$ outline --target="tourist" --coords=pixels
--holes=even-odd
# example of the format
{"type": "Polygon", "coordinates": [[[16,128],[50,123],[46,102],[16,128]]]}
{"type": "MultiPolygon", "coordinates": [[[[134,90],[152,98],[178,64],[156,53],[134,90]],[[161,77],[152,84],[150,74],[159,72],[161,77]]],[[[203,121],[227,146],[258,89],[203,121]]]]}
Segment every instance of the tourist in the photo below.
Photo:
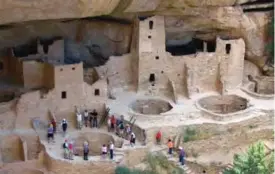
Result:
{"type": "Polygon", "coordinates": [[[85,141],[83,145],[83,146],[84,160],[88,160],[89,149],[89,145],[87,141],[85,141]]]}
{"type": "Polygon", "coordinates": [[[73,160],[74,154],[73,142],[71,139],[68,145],[69,151],[69,159],[72,160],[73,160]]]}
{"type": "Polygon", "coordinates": [[[53,126],[53,131],[55,135],[56,132],[56,121],[53,117],[51,123],[53,126]]]}
{"type": "Polygon", "coordinates": [[[111,130],[111,117],[108,117],[107,124],[108,132],[112,131],[111,130]]]}
{"type": "Polygon", "coordinates": [[[131,128],[129,124],[126,124],[125,133],[127,141],[128,140],[130,140],[131,136],[131,128]]]}
{"type": "Polygon", "coordinates": [[[66,119],[65,118],[63,119],[61,125],[62,123],[63,136],[65,136],[67,130],[68,124],[66,119]]]}
{"type": "Polygon", "coordinates": [[[114,131],[115,130],[116,120],[114,115],[112,115],[111,118],[111,130],[114,131]]]}
{"type": "Polygon", "coordinates": [[[119,136],[123,138],[124,128],[124,124],[121,120],[120,123],[118,127],[119,127],[119,136]]]}
{"type": "Polygon", "coordinates": [[[179,161],[181,164],[182,165],[186,164],[185,163],[184,159],[185,157],[185,153],[182,147],[179,147],[180,152],[179,153],[179,161]]]}
{"type": "Polygon", "coordinates": [[[107,154],[107,147],[104,143],[101,150],[102,152],[102,157],[105,158],[107,154]]]}
{"type": "Polygon", "coordinates": [[[168,142],[168,154],[172,155],[173,151],[173,143],[171,139],[169,139],[168,142]]]}
{"type": "Polygon", "coordinates": [[[67,139],[65,139],[65,142],[63,144],[64,153],[64,157],[65,159],[69,159],[69,147],[67,139]]]}
{"type": "Polygon", "coordinates": [[[147,142],[146,144],[147,137],[145,129],[144,128],[142,132],[143,134],[143,145],[146,146],[147,142]]]}
{"type": "Polygon", "coordinates": [[[88,125],[89,114],[87,110],[85,110],[84,113],[84,122],[86,128],[88,125]]]}
{"type": "Polygon", "coordinates": [[[54,131],[53,126],[51,123],[48,129],[48,134],[47,135],[48,139],[48,143],[50,143],[50,139],[52,139],[53,142],[54,140],[54,131]]]}
{"type": "Polygon", "coordinates": [[[130,140],[130,145],[133,147],[135,144],[136,136],[134,132],[132,130],[130,140]]]}
{"type": "Polygon", "coordinates": [[[94,109],[92,113],[91,112],[92,118],[92,127],[96,127],[97,129],[98,125],[98,121],[97,118],[98,114],[96,110],[94,109]]]}
{"type": "Polygon", "coordinates": [[[114,145],[112,141],[111,141],[109,146],[110,154],[110,159],[113,160],[113,159],[114,145]]]}
{"type": "Polygon", "coordinates": [[[156,140],[157,144],[161,144],[161,140],[162,134],[160,130],[159,130],[156,135],[156,140]]]}
{"type": "Polygon", "coordinates": [[[119,137],[119,129],[120,131],[119,126],[121,121],[119,121],[121,120],[117,118],[116,121],[116,133],[119,137]]]}
{"type": "Polygon", "coordinates": [[[77,129],[81,130],[82,126],[82,116],[80,112],[78,112],[76,113],[77,121],[77,129]]]}

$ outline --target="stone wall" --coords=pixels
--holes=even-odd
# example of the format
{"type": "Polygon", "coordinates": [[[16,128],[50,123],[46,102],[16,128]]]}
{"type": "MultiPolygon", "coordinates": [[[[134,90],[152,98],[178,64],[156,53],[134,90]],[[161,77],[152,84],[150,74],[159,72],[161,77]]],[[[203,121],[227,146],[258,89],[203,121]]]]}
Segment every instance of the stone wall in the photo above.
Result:
{"type": "Polygon", "coordinates": [[[44,86],[44,63],[39,62],[32,60],[34,61],[24,61],[23,64],[23,71],[24,87],[29,88],[40,88],[44,86]]]}
{"type": "Polygon", "coordinates": [[[20,161],[23,161],[24,159],[23,145],[21,140],[19,136],[15,135],[7,135],[9,136],[1,137],[1,144],[0,148],[2,159],[2,160],[4,163],[8,163],[20,161]]]}
{"type": "Polygon", "coordinates": [[[47,169],[55,174],[66,174],[70,173],[79,174],[96,174],[100,173],[109,174],[113,174],[114,171],[116,166],[115,163],[109,162],[91,162],[75,163],[68,161],[55,159],[51,157],[45,152],[44,157],[44,162],[45,164],[47,169]]]}
{"type": "Polygon", "coordinates": [[[112,56],[110,57],[108,62],[103,66],[97,67],[96,69],[98,74],[101,78],[103,77],[108,78],[109,84],[108,84],[110,88],[116,88],[120,87],[129,86],[133,81],[132,69],[130,68],[132,67],[131,56],[133,55],[129,54],[125,54],[127,55],[119,56],[112,56]]]}

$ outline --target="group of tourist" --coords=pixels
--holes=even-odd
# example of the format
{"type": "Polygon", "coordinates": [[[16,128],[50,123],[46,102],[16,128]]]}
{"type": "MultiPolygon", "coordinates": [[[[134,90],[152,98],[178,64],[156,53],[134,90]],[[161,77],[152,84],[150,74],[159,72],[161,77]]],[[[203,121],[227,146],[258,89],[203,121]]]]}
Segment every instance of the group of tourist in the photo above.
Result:
{"type": "MultiPolygon", "coordinates": [[[[179,147],[179,163],[180,161],[181,165],[184,165],[185,163],[185,152],[183,148],[181,147],[179,147]]],[[[173,142],[169,137],[167,145],[168,147],[168,154],[172,156],[173,154],[174,144],[173,142]]],[[[159,146],[161,144],[162,134],[160,130],[159,130],[156,135],[156,142],[159,146]]]]}
{"type": "Polygon", "coordinates": [[[89,113],[86,109],[82,115],[81,112],[77,110],[76,115],[77,125],[77,129],[80,129],[81,130],[84,123],[85,127],[91,126],[89,127],[93,128],[97,128],[98,126],[98,114],[96,110],[94,109],[93,111],[89,113]]]}
{"type": "MultiPolygon", "coordinates": [[[[64,158],[66,159],[73,160],[74,156],[76,155],[76,151],[74,147],[74,142],[72,140],[68,141],[67,138],[63,144],[64,154],[64,158]]],[[[109,151],[109,156],[112,161],[114,157],[114,145],[112,141],[110,141],[108,148],[106,144],[103,144],[101,148],[101,154],[103,159],[105,159],[109,151]]],[[[83,159],[87,161],[88,159],[89,154],[90,150],[89,149],[89,145],[88,141],[85,141],[83,144],[83,159]]]]}
{"type": "MultiPolygon", "coordinates": [[[[47,133],[48,142],[50,143],[50,140],[54,141],[54,134],[56,134],[57,126],[56,120],[53,117],[50,123],[48,128],[47,133]]],[[[63,138],[66,134],[67,129],[68,127],[68,123],[66,119],[64,118],[61,123],[62,130],[63,136],[63,138]]]]}
{"type": "Polygon", "coordinates": [[[135,145],[136,141],[136,136],[132,129],[132,127],[128,124],[125,125],[124,120],[122,115],[121,114],[120,118],[116,118],[113,114],[110,118],[109,116],[107,121],[108,131],[110,132],[114,132],[120,137],[124,138],[129,141],[130,141],[130,145],[133,147],[135,145]]]}

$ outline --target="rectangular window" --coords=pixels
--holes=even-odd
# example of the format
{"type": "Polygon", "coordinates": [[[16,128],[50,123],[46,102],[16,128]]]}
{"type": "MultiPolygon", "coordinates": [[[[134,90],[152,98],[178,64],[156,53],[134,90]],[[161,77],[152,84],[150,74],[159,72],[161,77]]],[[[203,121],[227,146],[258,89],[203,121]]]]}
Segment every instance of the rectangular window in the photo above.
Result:
{"type": "Polygon", "coordinates": [[[99,96],[100,94],[100,90],[99,89],[95,89],[94,94],[95,96],[99,96]]]}
{"type": "Polygon", "coordinates": [[[67,95],[66,97],[66,91],[62,91],[61,96],[62,99],[66,99],[67,95]]]}

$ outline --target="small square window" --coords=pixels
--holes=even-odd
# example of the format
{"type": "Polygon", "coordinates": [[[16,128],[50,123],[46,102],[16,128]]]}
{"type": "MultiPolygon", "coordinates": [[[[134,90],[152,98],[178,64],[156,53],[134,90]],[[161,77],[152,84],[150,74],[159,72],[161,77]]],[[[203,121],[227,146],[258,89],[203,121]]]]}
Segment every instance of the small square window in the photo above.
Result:
{"type": "Polygon", "coordinates": [[[63,71],[62,67],[60,70],[61,71],[63,71]]]}
{"type": "Polygon", "coordinates": [[[0,71],[4,69],[4,65],[3,62],[0,62],[0,71]]]}
{"type": "Polygon", "coordinates": [[[62,99],[66,99],[67,95],[66,97],[66,91],[62,91],[61,96],[62,99]]]}
{"type": "Polygon", "coordinates": [[[151,35],[149,35],[148,38],[151,39],[151,35]]]}
{"type": "Polygon", "coordinates": [[[100,94],[100,90],[99,89],[95,89],[94,94],[95,96],[99,96],[100,94]]]}
{"type": "Polygon", "coordinates": [[[72,70],[75,70],[75,67],[73,67],[72,70]]]}
{"type": "Polygon", "coordinates": [[[159,56],[156,56],[155,59],[158,60],[159,58],[159,56]]]}

